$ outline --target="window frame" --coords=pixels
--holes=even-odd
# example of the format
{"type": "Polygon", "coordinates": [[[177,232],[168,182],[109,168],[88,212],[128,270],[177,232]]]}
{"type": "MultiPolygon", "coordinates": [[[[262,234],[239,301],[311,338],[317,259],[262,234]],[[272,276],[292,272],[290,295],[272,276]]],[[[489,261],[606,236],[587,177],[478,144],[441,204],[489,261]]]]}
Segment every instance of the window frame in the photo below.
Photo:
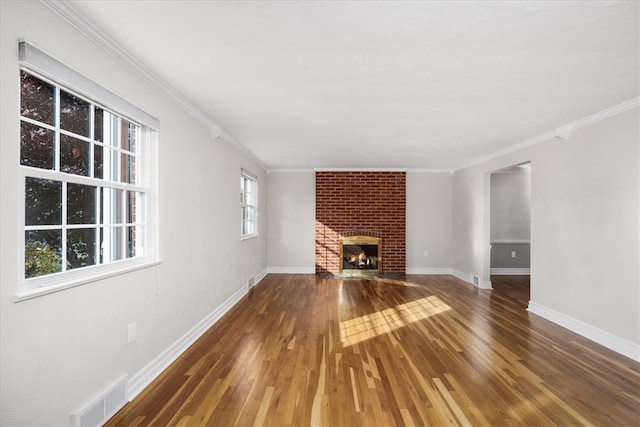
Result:
{"type": "Polygon", "coordinates": [[[250,239],[258,236],[258,180],[257,176],[241,168],[240,203],[240,234],[241,240],[250,239]],[[250,182],[253,188],[253,191],[246,192],[246,182],[250,182]],[[246,195],[251,194],[251,200],[248,201],[246,195]],[[253,212],[247,217],[244,212],[253,212]],[[249,224],[253,224],[253,229],[251,230],[248,226],[249,224]]]}
{"type": "MultiPolygon", "coordinates": [[[[31,124],[54,131],[54,169],[47,169],[21,164],[22,152],[17,160],[21,190],[17,192],[19,211],[22,224],[19,228],[19,252],[18,285],[14,294],[16,302],[32,298],[159,264],[158,252],[157,205],[157,146],[159,123],[152,116],[25,42],[21,41],[19,45],[20,58],[18,70],[54,86],[54,115],[59,116],[61,90],[89,104],[90,124],[95,121],[94,112],[98,108],[114,115],[120,129],[122,119],[133,124],[140,130],[136,140],[136,150],[110,145],[106,141],[96,141],[92,129],[88,137],[80,138],[61,127],[59,117],[50,125],[18,115],[18,121],[21,136],[23,123],[31,124]],[[121,202],[122,215],[126,214],[128,192],[135,192],[137,197],[145,195],[135,209],[144,208],[138,214],[140,218],[130,223],[126,217],[122,217],[122,224],[110,222],[96,217],[91,224],[69,224],[65,213],[68,200],[65,189],[61,195],[61,222],[51,226],[27,225],[26,212],[26,183],[28,178],[52,180],[66,189],[68,184],[84,185],[95,190],[96,213],[98,200],[108,191],[119,190],[123,192],[121,202]],[[94,229],[96,233],[94,252],[95,264],[27,278],[25,263],[28,231],[44,229],[60,230],[63,234],[72,229],[94,229]],[[122,182],[120,167],[110,180],[106,173],[101,177],[78,175],[62,171],[59,163],[60,155],[60,136],[66,134],[89,143],[91,148],[102,144],[107,152],[120,158],[135,159],[136,171],[135,182],[122,182]],[[123,250],[122,258],[99,263],[100,247],[99,231],[122,230],[123,250]],[[127,257],[128,230],[134,227],[142,232],[144,241],[144,253],[131,257],[127,257]]],[[[93,169],[93,156],[89,155],[89,170],[93,169]]],[[[63,260],[66,249],[63,244],[61,251],[63,260]]],[[[61,236],[63,242],[69,237],[61,236]]],[[[18,96],[22,99],[22,88],[18,96]]]]}

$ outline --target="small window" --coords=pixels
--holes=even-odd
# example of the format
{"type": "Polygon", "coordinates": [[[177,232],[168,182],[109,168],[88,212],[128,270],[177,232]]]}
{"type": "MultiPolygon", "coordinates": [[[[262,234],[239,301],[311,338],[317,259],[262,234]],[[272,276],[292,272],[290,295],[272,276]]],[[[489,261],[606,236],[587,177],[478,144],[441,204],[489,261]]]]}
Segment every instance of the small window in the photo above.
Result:
{"type": "Polygon", "coordinates": [[[240,188],[241,212],[241,237],[249,237],[257,234],[257,178],[247,172],[242,171],[241,175],[240,188]]]}

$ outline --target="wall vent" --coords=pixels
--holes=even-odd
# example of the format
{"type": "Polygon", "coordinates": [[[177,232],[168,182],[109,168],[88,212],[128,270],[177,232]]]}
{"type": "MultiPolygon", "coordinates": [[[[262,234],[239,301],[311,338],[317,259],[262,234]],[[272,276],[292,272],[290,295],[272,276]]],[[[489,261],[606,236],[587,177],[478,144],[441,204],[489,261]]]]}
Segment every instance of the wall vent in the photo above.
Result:
{"type": "Polygon", "coordinates": [[[100,396],[84,408],[71,416],[72,420],[71,425],[74,427],[97,427],[101,426],[127,403],[127,376],[125,375],[109,388],[100,396]]]}

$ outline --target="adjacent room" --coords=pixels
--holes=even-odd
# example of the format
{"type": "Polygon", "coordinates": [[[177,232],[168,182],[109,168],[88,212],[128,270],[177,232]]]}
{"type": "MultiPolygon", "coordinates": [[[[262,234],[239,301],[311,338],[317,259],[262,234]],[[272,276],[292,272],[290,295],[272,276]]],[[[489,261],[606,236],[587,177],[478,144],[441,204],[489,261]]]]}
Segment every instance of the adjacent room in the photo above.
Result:
{"type": "Polygon", "coordinates": [[[266,425],[301,426],[448,425],[640,425],[640,3],[633,1],[405,1],[281,1],[1,0],[0,5],[0,426],[266,425]]]}

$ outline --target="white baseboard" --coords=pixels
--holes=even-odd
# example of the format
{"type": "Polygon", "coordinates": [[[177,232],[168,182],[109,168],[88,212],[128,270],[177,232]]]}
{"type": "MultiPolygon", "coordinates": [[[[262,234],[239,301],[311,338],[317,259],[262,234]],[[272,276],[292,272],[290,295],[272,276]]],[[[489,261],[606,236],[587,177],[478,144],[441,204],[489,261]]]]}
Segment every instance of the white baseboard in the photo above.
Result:
{"type": "Polygon", "coordinates": [[[316,274],[315,266],[311,267],[268,267],[267,271],[271,274],[316,274]]]}
{"type": "Polygon", "coordinates": [[[493,275],[530,275],[530,268],[491,268],[490,270],[490,274],[493,275]]]}
{"type": "Polygon", "coordinates": [[[448,275],[452,274],[452,268],[406,268],[406,274],[409,275],[413,274],[436,275],[448,275]]]}
{"type": "Polygon", "coordinates": [[[488,290],[492,290],[492,284],[490,280],[481,280],[479,277],[469,273],[462,272],[456,269],[452,269],[452,274],[458,278],[474,285],[481,289],[488,290]]]}
{"type": "MultiPolygon", "coordinates": [[[[248,286],[243,286],[218,307],[209,314],[175,342],[166,349],[150,362],[136,374],[132,376],[127,385],[128,399],[130,401],[134,398],[156,378],[185,351],[226,313],[244,296],[248,293],[248,286]]],[[[267,275],[266,269],[254,277],[254,286],[267,275]]]]}
{"type": "MultiPolygon", "coordinates": [[[[268,273],[273,274],[316,274],[315,267],[268,267],[268,273]]],[[[406,268],[406,274],[416,274],[435,275],[439,275],[452,274],[452,268],[406,268]]]]}
{"type": "Polygon", "coordinates": [[[582,321],[578,320],[559,312],[531,301],[530,301],[527,310],[532,313],[544,318],[582,336],[606,347],[611,350],[630,358],[640,363],[640,345],[632,342],[590,325],[582,321]]]}

